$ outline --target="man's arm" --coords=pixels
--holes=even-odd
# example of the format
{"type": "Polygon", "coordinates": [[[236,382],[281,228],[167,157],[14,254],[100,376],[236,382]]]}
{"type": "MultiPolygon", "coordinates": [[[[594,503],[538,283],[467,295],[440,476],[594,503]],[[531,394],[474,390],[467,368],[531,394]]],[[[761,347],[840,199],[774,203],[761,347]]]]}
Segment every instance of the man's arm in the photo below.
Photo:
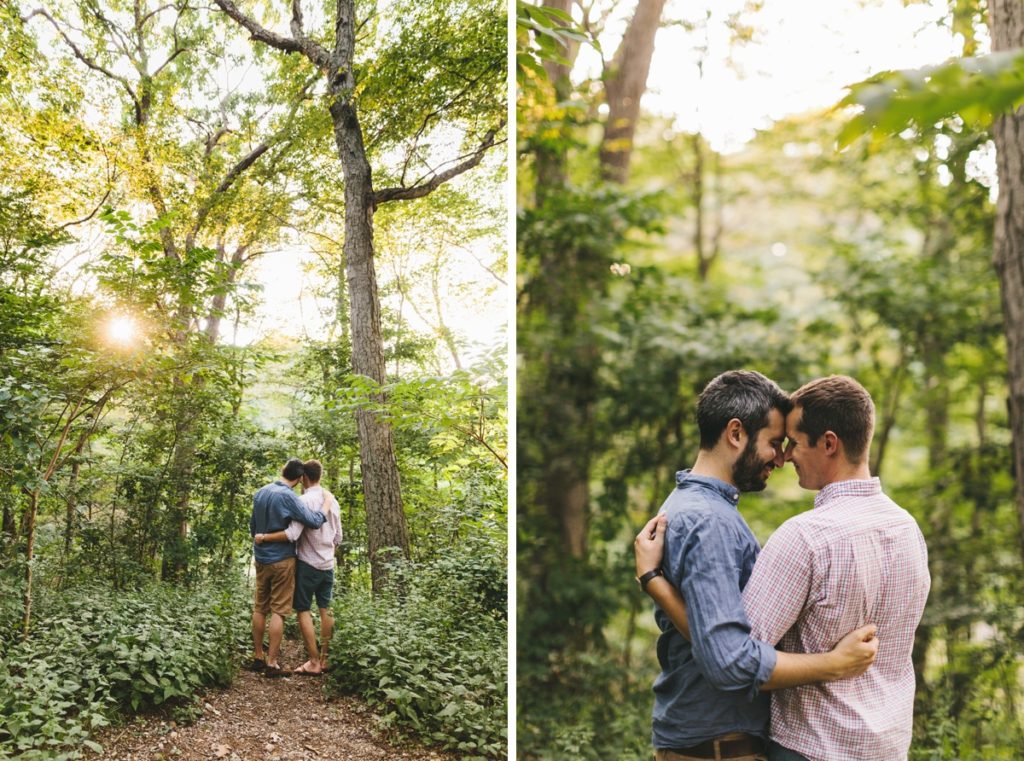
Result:
{"type": "Polygon", "coordinates": [[[291,541],[286,532],[287,531],[281,531],[264,534],[261,533],[255,534],[254,539],[257,545],[267,542],[278,542],[291,541]]]}
{"type": "Polygon", "coordinates": [[[711,510],[680,515],[667,525],[665,569],[668,581],[683,593],[687,603],[687,616],[692,635],[693,655],[702,674],[717,690],[745,692],[753,697],[775,668],[776,652],[770,645],[749,638],[750,629],[739,592],[740,569],[736,557],[737,549],[734,528],[711,510]]]}
{"type": "Polygon", "coordinates": [[[287,527],[283,530],[271,533],[260,534],[256,534],[254,538],[257,544],[268,542],[296,542],[301,535],[305,527],[297,521],[291,521],[287,527]]]}
{"type": "Polygon", "coordinates": [[[314,529],[319,529],[323,524],[326,519],[325,515],[318,511],[311,511],[296,494],[290,493],[291,499],[284,502],[285,506],[285,513],[294,520],[299,522],[304,525],[314,529]]]}
{"type": "Polygon", "coordinates": [[[336,548],[342,542],[343,532],[340,520],[340,506],[332,493],[325,491],[326,499],[325,503],[328,507],[328,520],[333,530],[333,544],[336,548]]]}
{"type": "MultiPolygon", "coordinates": [[[[878,640],[874,637],[877,627],[872,623],[848,633],[830,652],[812,654],[777,652],[776,664],[768,681],[761,685],[760,690],[781,689],[818,682],[836,680],[861,675],[871,665],[877,652],[878,640]]],[[[646,591],[665,613],[684,637],[690,639],[689,623],[684,599],[665,577],[656,577],[647,583],[646,591]]]]}
{"type": "MultiPolygon", "coordinates": [[[[860,675],[871,665],[877,652],[878,641],[874,636],[876,628],[872,623],[848,633],[829,653],[795,654],[778,651],[775,665],[768,680],[761,685],[762,690],[782,689],[816,682],[836,680],[860,675]]],[[[688,613],[684,598],[668,579],[662,576],[655,577],[648,582],[645,590],[665,613],[684,637],[691,639],[688,613]]],[[[638,577],[660,565],[662,556],[664,536],[667,520],[663,514],[650,520],[637,537],[634,544],[637,573],[638,577]]]]}

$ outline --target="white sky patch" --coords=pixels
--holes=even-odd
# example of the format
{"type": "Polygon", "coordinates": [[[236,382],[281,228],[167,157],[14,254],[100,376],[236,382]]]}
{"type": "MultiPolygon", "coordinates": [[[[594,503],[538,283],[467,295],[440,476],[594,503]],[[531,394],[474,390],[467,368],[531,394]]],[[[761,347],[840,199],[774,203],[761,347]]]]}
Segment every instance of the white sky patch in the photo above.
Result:
{"type": "MultiPolygon", "coordinates": [[[[335,284],[323,281],[326,276],[316,266],[320,258],[307,247],[297,244],[259,256],[250,266],[246,279],[261,286],[262,296],[255,316],[241,324],[236,335],[232,327],[226,331],[225,339],[242,346],[272,333],[295,337],[321,340],[327,337],[334,307],[333,299],[322,294],[335,284]]],[[[505,313],[506,285],[500,283],[482,266],[495,260],[494,246],[504,242],[484,239],[478,243],[452,246],[448,253],[450,261],[444,282],[442,313],[445,323],[465,345],[460,357],[465,361],[505,340],[507,319],[505,313]]],[[[421,333],[432,333],[432,328],[407,303],[400,311],[405,326],[421,333]]],[[[392,268],[385,257],[375,262],[378,281],[383,288],[392,278],[392,268]]],[[[431,251],[410,257],[405,269],[427,265],[431,251]]],[[[438,347],[438,356],[441,366],[449,370],[454,369],[454,362],[442,347],[438,347]]],[[[401,295],[393,293],[381,299],[393,310],[398,311],[401,295]]],[[[433,304],[420,303],[421,311],[432,312],[433,304]]],[[[504,197],[503,189],[499,187],[495,196],[504,197]]],[[[424,295],[418,289],[416,298],[424,295]]]]}
{"type": "MultiPolygon", "coordinates": [[[[912,68],[938,63],[960,53],[959,41],[938,23],[946,11],[944,2],[931,2],[904,6],[903,0],[832,0],[813,2],[802,0],[766,0],[758,13],[742,17],[756,27],[753,41],[730,48],[725,17],[742,9],[744,0],[670,0],[663,17],[699,24],[695,32],[675,23],[658,31],[643,109],[649,114],[673,118],[676,130],[701,131],[717,151],[736,151],[760,129],[785,116],[833,106],[845,95],[845,87],[882,70],[912,68]],[[712,16],[706,34],[699,25],[710,10],[712,16]],[[703,77],[697,65],[704,47],[703,77]]],[[[575,74],[582,78],[600,75],[599,54],[585,46],[581,49],[575,74]]],[[[611,57],[623,29],[622,22],[610,24],[607,39],[602,39],[605,57],[611,57]]]]}

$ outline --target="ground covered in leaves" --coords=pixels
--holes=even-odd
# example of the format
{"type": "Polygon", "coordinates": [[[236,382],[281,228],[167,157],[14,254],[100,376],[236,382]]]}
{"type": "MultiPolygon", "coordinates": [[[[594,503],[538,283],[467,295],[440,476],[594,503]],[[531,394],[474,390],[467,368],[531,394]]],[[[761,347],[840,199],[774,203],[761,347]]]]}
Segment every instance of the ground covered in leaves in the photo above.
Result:
{"type": "MultiPolygon", "coordinates": [[[[387,737],[375,728],[374,716],[358,698],[323,699],[321,678],[293,676],[273,679],[241,670],[229,689],[207,691],[200,703],[202,714],[193,724],[183,726],[164,716],[141,717],[126,726],[112,727],[95,738],[104,748],[99,757],[116,761],[153,761],[167,759],[224,759],[228,761],[281,761],[297,759],[432,761],[452,761],[457,756],[404,744],[392,745],[387,737]]],[[[292,670],[306,659],[304,651],[296,641],[284,640],[281,666],[292,670]]]]}

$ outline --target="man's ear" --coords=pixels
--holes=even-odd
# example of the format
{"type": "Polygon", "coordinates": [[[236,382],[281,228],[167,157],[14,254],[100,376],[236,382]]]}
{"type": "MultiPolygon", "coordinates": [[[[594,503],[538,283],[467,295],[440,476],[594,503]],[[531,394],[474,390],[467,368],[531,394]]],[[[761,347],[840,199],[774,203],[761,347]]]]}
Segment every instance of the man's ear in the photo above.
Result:
{"type": "Polygon", "coordinates": [[[829,430],[822,435],[824,445],[825,453],[830,456],[838,454],[840,448],[841,442],[833,431],[829,430]]]}
{"type": "Polygon", "coordinates": [[[724,433],[727,444],[731,447],[741,449],[745,448],[748,435],[741,421],[736,418],[731,418],[726,425],[724,433]]]}

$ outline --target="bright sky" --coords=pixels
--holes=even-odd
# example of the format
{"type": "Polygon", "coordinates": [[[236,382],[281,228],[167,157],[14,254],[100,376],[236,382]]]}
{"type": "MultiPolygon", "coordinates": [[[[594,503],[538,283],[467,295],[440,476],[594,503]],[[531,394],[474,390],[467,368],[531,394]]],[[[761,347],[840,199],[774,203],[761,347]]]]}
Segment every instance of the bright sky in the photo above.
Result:
{"type": "MultiPolygon", "coordinates": [[[[783,116],[831,106],[845,95],[844,87],[882,70],[918,67],[939,62],[959,53],[959,46],[948,28],[938,26],[948,3],[928,2],[906,6],[902,0],[764,0],[761,11],[741,16],[756,29],[752,42],[729,49],[728,32],[723,20],[744,7],[744,0],[669,0],[664,17],[671,21],[702,22],[710,8],[712,14],[706,37],[704,31],[687,32],[680,24],[660,29],[643,106],[648,113],[675,117],[677,129],[691,131],[700,128],[716,150],[733,150],[752,137],[754,131],[783,116]],[[697,47],[706,39],[707,51],[703,80],[699,76],[697,47]],[[733,64],[725,62],[731,52],[733,64]]],[[[577,74],[593,76],[600,68],[596,52],[584,47],[580,54],[577,74]]],[[[609,25],[608,39],[602,41],[606,57],[610,57],[621,36],[624,20],[609,25]]]]}
{"type": "MultiPolygon", "coordinates": [[[[263,301],[254,318],[240,327],[235,342],[246,344],[272,332],[318,338],[325,337],[331,301],[315,295],[324,288],[323,277],[311,268],[317,257],[308,248],[298,245],[265,254],[253,262],[247,276],[250,281],[260,284],[263,290],[263,301]]],[[[451,264],[442,284],[442,312],[445,322],[466,344],[460,355],[463,362],[468,362],[505,340],[507,318],[505,313],[506,289],[480,263],[490,265],[494,259],[494,250],[485,244],[452,249],[451,264]]],[[[394,311],[400,310],[404,323],[417,331],[429,333],[431,329],[408,304],[402,305],[398,294],[384,295],[381,299],[394,311]]],[[[422,282],[413,282],[411,298],[418,298],[418,307],[433,319],[432,295],[422,282]]],[[[375,262],[378,281],[382,290],[393,278],[393,269],[386,259],[375,262]]],[[[442,348],[438,355],[443,367],[454,370],[454,363],[442,348]]],[[[414,255],[406,267],[424,266],[429,253],[425,252],[419,259],[414,255]]],[[[495,189],[495,196],[503,201],[506,191],[500,186],[495,189]]],[[[229,328],[224,340],[233,339],[229,328]]],[[[491,245],[503,245],[503,240],[496,240],[491,245]]]]}

